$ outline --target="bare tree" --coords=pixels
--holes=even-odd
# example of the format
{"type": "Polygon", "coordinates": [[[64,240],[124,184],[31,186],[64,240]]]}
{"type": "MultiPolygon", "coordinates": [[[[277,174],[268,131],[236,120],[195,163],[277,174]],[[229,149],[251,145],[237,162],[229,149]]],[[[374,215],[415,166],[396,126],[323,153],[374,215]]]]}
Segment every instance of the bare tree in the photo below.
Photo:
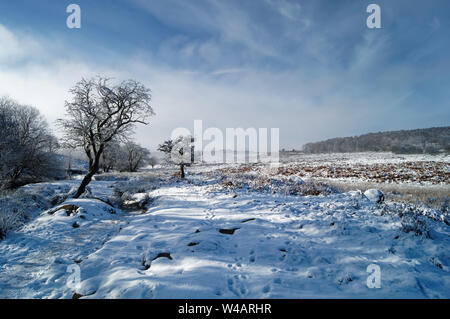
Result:
{"type": "Polygon", "coordinates": [[[3,183],[5,183],[5,180],[11,171],[11,167],[15,160],[14,156],[17,149],[18,141],[18,133],[15,129],[17,126],[13,118],[13,114],[15,107],[14,102],[6,98],[0,98],[0,148],[1,178],[3,183]]]}
{"type": "Polygon", "coordinates": [[[105,149],[103,153],[101,158],[101,162],[100,166],[104,172],[108,172],[112,170],[116,170],[126,172],[136,172],[140,168],[148,164],[150,157],[150,151],[132,141],[127,141],[122,144],[115,142],[109,144],[105,149]]]}
{"type": "Polygon", "coordinates": [[[58,142],[51,132],[45,119],[36,108],[25,105],[21,105],[11,99],[5,98],[0,98],[0,178],[6,187],[14,187],[29,180],[38,180],[45,177],[56,177],[59,172],[56,171],[59,165],[54,151],[58,148],[58,142]]]}
{"type": "Polygon", "coordinates": [[[150,104],[151,98],[150,90],[140,83],[133,80],[124,81],[119,84],[112,84],[110,79],[99,77],[100,78],[87,80],[83,79],[70,90],[72,101],[66,101],[66,119],[58,120],[60,127],[65,131],[65,143],[74,148],[83,147],[89,162],[89,169],[73,198],[79,198],[85,191],[86,187],[99,169],[101,157],[106,147],[114,140],[124,139],[133,132],[136,124],[148,124],[146,119],[155,114],[150,104]]]}
{"type": "Polygon", "coordinates": [[[140,168],[147,164],[149,160],[150,156],[150,151],[137,144],[133,142],[126,142],[123,147],[127,156],[126,167],[127,172],[136,172],[140,168]]]}
{"type": "Polygon", "coordinates": [[[158,146],[158,150],[166,154],[166,160],[171,163],[179,165],[181,178],[185,179],[185,166],[191,164],[191,156],[192,142],[191,144],[192,138],[190,137],[183,137],[181,136],[174,140],[168,139],[158,146]]]}
{"type": "Polygon", "coordinates": [[[106,146],[104,151],[101,157],[101,163],[100,165],[103,171],[104,172],[108,172],[115,169],[120,169],[121,164],[124,160],[125,155],[120,143],[116,142],[111,142],[106,146]]]}
{"type": "Polygon", "coordinates": [[[158,159],[156,157],[152,156],[151,156],[148,161],[148,163],[153,169],[154,167],[154,166],[158,164],[158,159]]]}

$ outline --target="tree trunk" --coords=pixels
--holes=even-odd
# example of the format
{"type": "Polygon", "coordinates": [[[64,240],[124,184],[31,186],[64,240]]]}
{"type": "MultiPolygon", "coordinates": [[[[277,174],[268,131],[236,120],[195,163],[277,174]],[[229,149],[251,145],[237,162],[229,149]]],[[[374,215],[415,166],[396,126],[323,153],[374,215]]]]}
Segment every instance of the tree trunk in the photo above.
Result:
{"type": "Polygon", "coordinates": [[[93,169],[88,172],[88,173],[83,179],[77,191],[77,192],[73,198],[78,198],[85,192],[86,188],[87,185],[91,182],[92,178],[95,174],[98,169],[96,170],[93,169]]]}
{"type": "Polygon", "coordinates": [[[184,179],[185,177],[184,164],[180,164],[180,166],[181,178],[184,179]]]}
{"type": "Polygon", "coordinates": [[[93,176],[98,172],[99,168],[100,161],[100,157],[103,151],[103,146],[101,146],[98,152],[95,156],[93,160],[92,167],[89,168],[89,172],[88,173],[83,179],[74,197],[72,198],[79,198],[85,191],[87,186],[91,181],[93,176]]]}

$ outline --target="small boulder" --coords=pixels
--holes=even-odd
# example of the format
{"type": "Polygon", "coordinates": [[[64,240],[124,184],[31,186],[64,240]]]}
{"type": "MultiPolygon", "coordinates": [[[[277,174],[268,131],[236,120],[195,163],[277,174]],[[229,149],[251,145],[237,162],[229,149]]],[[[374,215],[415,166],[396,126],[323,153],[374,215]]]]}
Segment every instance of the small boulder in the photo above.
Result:
{"type": "Polygon", "coordinates": [[[219,229],[219,232],[223,234],[232,235],[236,232],[235,231],[239,229],[240,228],[233,228],[231,229],[219,229]]]}
{"type": "Polygon", "coordinates": [[[380,203],[381,203],[385,200],[384,195],[381,190],[375,189],[370,189],[366,191],[365,190],[364,194],[371,202],[380,203]]]}
{"type": "Polygon", "coordinates": [[[84,296],[78,293],[74,293],[72,297],[73,300],[77,300],[83,297],[84,296]]]}

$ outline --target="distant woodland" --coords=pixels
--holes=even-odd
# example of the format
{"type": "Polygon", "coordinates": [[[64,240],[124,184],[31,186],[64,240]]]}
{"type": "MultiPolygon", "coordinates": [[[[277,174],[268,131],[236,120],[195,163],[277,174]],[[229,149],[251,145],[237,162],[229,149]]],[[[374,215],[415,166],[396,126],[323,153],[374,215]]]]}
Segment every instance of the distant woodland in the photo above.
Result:
{"type": "Polygon", "coordinates": [[[367,151],[380,152],[392,152],[400,154],[421,154],[426,153],[431,154],[450,153],[450,126],[445,127],[439,127],[423,129],[406,130],[382,132],[365,134],[360,136],[351,137],[335,138],[313,143],[308,143],[303,146],[303,151],[307,153],[318,153],[363,152],[367,151]]]}

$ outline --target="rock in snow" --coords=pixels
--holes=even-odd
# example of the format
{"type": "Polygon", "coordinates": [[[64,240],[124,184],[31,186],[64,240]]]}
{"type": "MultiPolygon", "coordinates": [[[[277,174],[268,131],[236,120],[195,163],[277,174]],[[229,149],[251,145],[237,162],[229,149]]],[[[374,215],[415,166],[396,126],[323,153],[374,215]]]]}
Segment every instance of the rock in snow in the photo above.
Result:
{"type": "Polygon", "coordinates": [[[381,190],[375,189],[370,189],[366,191],[365,190],[364,194],[371,202],[382,203],[384,200],[384,195],[381,190]]]}

